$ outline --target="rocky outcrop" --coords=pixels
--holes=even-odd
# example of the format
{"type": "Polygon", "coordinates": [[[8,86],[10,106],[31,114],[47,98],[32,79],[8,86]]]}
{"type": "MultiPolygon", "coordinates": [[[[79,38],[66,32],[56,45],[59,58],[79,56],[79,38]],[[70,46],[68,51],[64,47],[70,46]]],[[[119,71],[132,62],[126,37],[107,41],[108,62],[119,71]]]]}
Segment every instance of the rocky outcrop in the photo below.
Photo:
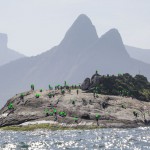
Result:
{"type": "Polygon", "coordinates": [[[81,87],[82,90],[88,90],[91,84],[90,82],[90,78],[86,78],[82,84],[81,87]]]}
{"type": "Polygon", "coordinates": [[[101,80],[100,76],[101,77],[98,73],[95,73],[91,78],[90,80],[90,78],[86,78],[82,84],[81,87],[82,90],[89,90],[94,87],[100,84],[101,80]]]}
{"type": "Polygon", "coordinates": [[[150,83],[145,76],[141,75],[137,75],[133,76],[128,73],[120,74],[116,75],[108,75],[110,74],[104,75],[100,75],[97,73],[90,78],[92,79],[88,78],[82,83],[81,89],[85,91],[86,92],[93,92],[95,95],[96,97],[96,93],[107,95],[126,96],[130,97],[135,98],[141,101],[145,101],[150,102],[150,83]]]}
{"type": "Polygon", "coordinates": [[[98,125],[104,127],[135,127],[149,125],[150,123],[150,102],[142,102],[135,99],[125,97],[104,95],[99,94],[94,98],[92,93],[85,93],[80,89],[78,95],[76,90],[71,90],[71,92],[66,90],[64,95],[61,94],[61,91],[57,90],[58,91],[52,91],[46,90],[48,91],[31,91],[24,93],[24,96],[17,95],[10,99],[6,104],[0,111],[0,126],[18,125],[32,120],[32,121],[45,120],[54,121],[59,123],[74,124],[72,123],[79,124],[84,122],[94,125],[98,125]],[[9,104],[13,104],[13,109],[8,109],[9,104]],[[36,98],[37,94],[40,94],[38,99],[36,98]],[[98,114],[100,118],[95,118],[98,114]],[[62,111],[66,115],[61,114],[62,111]],[[51,92],[51,96],[49,95],[51,92]],[[53,111],[56,110],[56,112],[53,111]]]}
{"type": "Polygon", "coordinates": [[[96,73],[96,74],[93,75],[91,79],[91,85],[89,86],[93,87],[100,84],[101,80],[100,75],[96,73]]]}

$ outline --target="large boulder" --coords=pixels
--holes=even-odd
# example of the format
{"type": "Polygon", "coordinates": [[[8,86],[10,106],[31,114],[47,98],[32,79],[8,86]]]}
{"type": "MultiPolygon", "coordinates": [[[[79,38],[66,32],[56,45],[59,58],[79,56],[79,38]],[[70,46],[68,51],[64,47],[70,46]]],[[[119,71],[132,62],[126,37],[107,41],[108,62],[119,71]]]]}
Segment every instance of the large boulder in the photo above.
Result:
{"type": "Polygon", "coordinates": [[[94,85],[99,85],[101,80],[100,75],[96,74],[98,75],[94,75],[91,79],[91,85],[96,86],[94,85]]]}
{"type": "Polygon", "coordinates": [[[86,78],[82,84],[81,87],[82,90],[88,90],[91,84],[90,82],[90,78],[86,78]]]}

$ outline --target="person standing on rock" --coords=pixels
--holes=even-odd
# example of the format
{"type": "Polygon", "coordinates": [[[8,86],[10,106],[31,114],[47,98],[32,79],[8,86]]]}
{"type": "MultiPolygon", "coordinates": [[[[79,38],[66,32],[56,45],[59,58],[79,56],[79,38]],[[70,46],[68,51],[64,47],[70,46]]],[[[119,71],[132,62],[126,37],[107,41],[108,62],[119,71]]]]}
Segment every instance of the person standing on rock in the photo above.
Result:
{"type": "Polygon", "coordinates": [[[97,113],[96,116],[97,126],[99,126],[99,122],[98,121],[100,117],[99,113],[98,115],[97,113]]]}
{"type": "Polygon", "coordinates": [[[31,90],[34,91],[34,84],[31,84],[31,90]]]}
{"type": "Polygon", "coordinates": [[[78,124],[78,117],[74,117],[74,122],[78,124]]]}
{"type": "Polygon", "coordinates": [[[50,84],[49,85],[49,90],[52,90],[52,88],[50,84]]]}
{"type": "Polygon", "coordinates": [[[94,90],[93,95],[95,99],[96,95],[95,91],[94,90]]]}
{"type": "Polygon", "coordinates": [[[54,121],[57,121],[57,110],[55,109],[53,110],[54,114],[54,121]]]}
{"type": "Polygon", "coordinates": [[[69,94],[71,94],[71,88],[70,86],[68,92],[69,90],[69,94]]]}
{"type": "Polygon", "coordinates": [[[79,91],[77,88],[77,94],[78,96],[79,91]]]}

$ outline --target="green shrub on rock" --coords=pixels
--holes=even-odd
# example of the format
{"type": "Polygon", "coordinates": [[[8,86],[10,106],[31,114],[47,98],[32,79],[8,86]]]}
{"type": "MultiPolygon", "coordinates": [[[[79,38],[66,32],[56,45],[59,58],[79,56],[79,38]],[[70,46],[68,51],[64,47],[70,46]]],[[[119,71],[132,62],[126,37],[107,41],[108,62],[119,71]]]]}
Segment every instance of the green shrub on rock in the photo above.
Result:
{"type": "Polygon", "coordinates": [[[52,116],[53,116],[54,113],[53,112],[49,112],[49,115],[52,116]]]}
{"type": "Polygon", "coordinates": [[[66,115],[66,112],[61,111],[60,113],[59,111],[59,116],[64,117],[66,117],[67,113],[66,115]]]}
{"type": "Polygon", "coordinates": [[[46,108],[44,111],[47,117],[48,116],[53,116],[54,113],[50,111],[46,108]]]}
{"type": "MultiPolygon", "coordinates": [[[[131,97],[134,98],[145,101],[150,101],[150,83],[147,79],[147,78],[142,75],[137,75],[134,77],[129,74],[129,73],[126,73],[122,74],[117,75],[119,76],[111,75],[107,76],[103,75],[99,76],[95,76],[95,80],[92,80],[92,78],[91,78],[92,82],[89,84],[88,91],[92,91],[93,92],[93,96],[96,97],[96,93],[97,94],[114,95],[131,97]]],[[[81,87],[83,87],[87,84],[85,79],[83,84],[81,85],[85,85],[81,87]]]]}
{"type": "Polygon", "coordinates": [[[13,103],[11,103],[13,102],[9,103],[8,108],[9,110],[14,109],[13,103]]]}
{"type": "Polygon", "coordinates": [[[37,98],[39,98],[41,95],[37,93],[35,96],[37,98]]]}
{"type": "Polygon", "coordinates": [[[49,93],[48,96],[50,98],[53,96],[52,93],[49,93]]]}
{"type": "Polygon", "coordinates": [[[61,94],[64,95],[65,94],[65,90],[61,90],[61,94]]]}
{"type": "Polygon", "coordinates": [[[20,99],[24,99],[24,94],[22,92],[20,95],[20,99]]]}

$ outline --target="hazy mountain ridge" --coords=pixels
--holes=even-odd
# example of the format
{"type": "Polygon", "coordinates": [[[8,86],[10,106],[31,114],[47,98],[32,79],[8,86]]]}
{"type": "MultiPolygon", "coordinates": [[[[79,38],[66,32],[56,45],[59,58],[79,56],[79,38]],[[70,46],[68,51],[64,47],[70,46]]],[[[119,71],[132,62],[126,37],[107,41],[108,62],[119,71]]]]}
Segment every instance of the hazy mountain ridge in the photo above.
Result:
{"type": "Polygon", "coordinates": [[[8,48],[7,46],[8,40],[7,35],[3,33],[0,33],[0,66],[1,66],[15,60],[19,59],[26,56],[24,56],[24,55],[17,52],[13,50],[8,48]]]}
{"type": "Polygon", "coordinates": [[[0,68],[0,90],[2,94],[0,95],[0,99],[5,100],[10,97],[22,91],[28,90],[31,83],[34,83],[36,88],[47,88],[49,84],[54,85],[58,84],[62,84],[66,80],[70,84],[77,84],[82,82],[87,76],[91,76],[95,70],[99,70],[100,74],[112,74],[125,73],[127,72],[133,75],[138,74],[141,69],[141,73],[148,77],[150,76],[150,70],[149,72],[150,65],[133,59],[128,54],[122,41],[121,36],[116,29],[112,29],[99,38],[98,38],[95,27],[94,27],[89,18],[85,15],[80,15],[75,22],[68,31],[62,41],[59,45],[54,47],[50,50],[35,57],[25,58],[15,61],[0,68]]]}
{"type": "Polygon", "coordinates": [[[128,45],[125,46],[127,50],[131,57],[137,59],[146,63],[150,64],[150,49],[143,49],[130,46],[126,46],[128,45]]]}

